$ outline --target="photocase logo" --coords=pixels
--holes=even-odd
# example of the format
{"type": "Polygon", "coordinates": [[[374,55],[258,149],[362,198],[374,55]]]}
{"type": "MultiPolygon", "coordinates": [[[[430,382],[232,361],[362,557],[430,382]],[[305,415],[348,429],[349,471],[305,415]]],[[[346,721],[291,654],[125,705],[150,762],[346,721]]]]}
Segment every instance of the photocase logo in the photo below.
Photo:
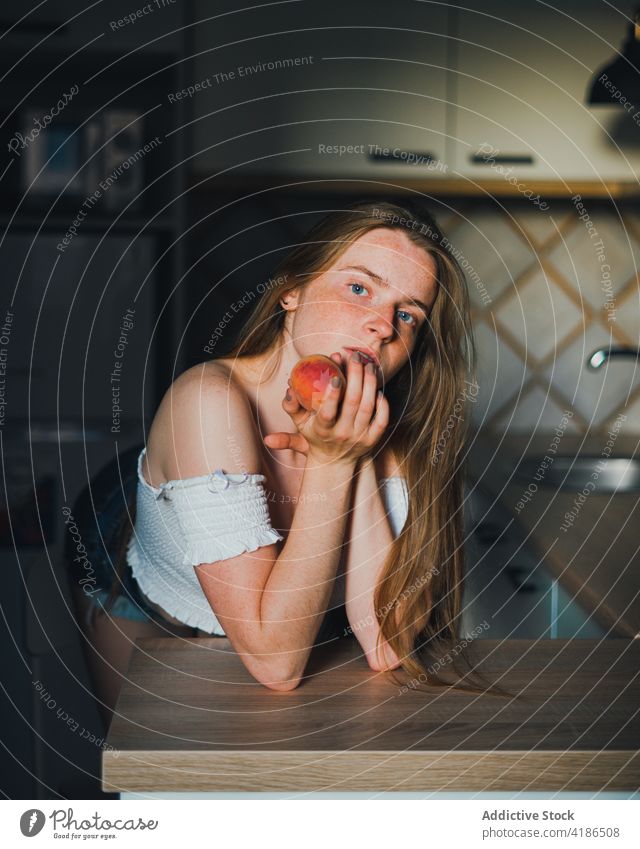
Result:
{"type": "Polygon", "coordinates": [[[45,815],[40,809],[31,809],[24,812],[20,820],[20,828],[23,835],[27,837],[32,837],[38,834],[44,826],[45,822],[45,815]]]}

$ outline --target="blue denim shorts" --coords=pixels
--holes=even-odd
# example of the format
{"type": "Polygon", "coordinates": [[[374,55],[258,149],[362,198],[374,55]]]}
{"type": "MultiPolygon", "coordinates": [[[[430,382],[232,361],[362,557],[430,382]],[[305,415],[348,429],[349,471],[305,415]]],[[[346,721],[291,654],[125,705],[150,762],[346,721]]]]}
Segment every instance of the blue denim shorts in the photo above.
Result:
{"type": "Polygon", "coordinates": [[[79,585],[96,608],[105,610],[111,615],[141,622],[162,621],[158,614],[145,601],[125,557],[125,550],[135,512],[135,500],[137,488],[137,459],[143,446],[136,446],[121,454],[102,469],[76,499],[67,525],[75,524],[79,535],[67,533],[65,541],[66,561],[69,565],[71,581],[79,585]],[[115,579],[117,593],[111,604],[106,605],[115,579]],[[83,556],[79,556],[77,543],[79,539],[84,547],[83,556]],[[119,558],[121,565],[120,577],[115,576],[119,558]]]}

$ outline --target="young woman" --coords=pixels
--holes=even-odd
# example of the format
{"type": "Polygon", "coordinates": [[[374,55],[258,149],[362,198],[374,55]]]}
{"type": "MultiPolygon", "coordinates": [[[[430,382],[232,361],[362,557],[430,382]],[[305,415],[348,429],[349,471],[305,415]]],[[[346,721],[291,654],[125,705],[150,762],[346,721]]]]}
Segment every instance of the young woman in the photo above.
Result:
{"type": "MultiPolygon", "coordinates": [[[[125,575],[139,605],[132,615],[101,612],[87,628],[98,697],[112,710],[136,637],[155,635],[225,634],[252,676],[268,688],[287,691],[300,685],[313,644],[338,633],[353,632],[371,668],[383,672],[402,667],[409,674],[442,683],[427,667],[425,656],[457,644],[463,581],[461,451],[465,436],[464,404],[474,363],[468,296],[462,272],[446,248],[434,219],[417,206],[365,201],[327,215],[284,260],[241,333],[241,342],[227,355],[196,365],[178,377],[163,398],[138,461],[135,522],[126,547],[125,575]],[[320,353],[332,357],[343,369],[348,382],[344,396],[330,386],[317,413],[306,412],[288,390],[289,372],[301,357],[320,353]],[[370,355],[365,366],[351,349],[370,355]]],[[[78,603],[87,614],[94,600],[77,591],[78,603]]]]}

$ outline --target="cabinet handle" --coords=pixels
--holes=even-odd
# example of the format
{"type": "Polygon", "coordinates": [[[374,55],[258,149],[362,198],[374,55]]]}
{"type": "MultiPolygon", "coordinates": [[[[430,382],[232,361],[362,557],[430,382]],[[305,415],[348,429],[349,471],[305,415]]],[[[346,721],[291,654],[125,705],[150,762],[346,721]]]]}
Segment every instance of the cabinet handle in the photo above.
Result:
{"type": "Polygon", "coordinates": [[[411,165],[426,164],[436,161],[437,157],[433,154],[429,152],[407,151],[394,148],[392,152],[387,149],[380,151],[371,152],[367,155],[370,161],[393,161],[411,165]]]}
{"type": "Polygon", "coordinates": [[[532,155],[526,154],[502,154],[490,155],[477,153],[469,156],[469,159],[472,164],[479,165],[503,164],[520,165],[534,165],[535,159],[532,155]]]}

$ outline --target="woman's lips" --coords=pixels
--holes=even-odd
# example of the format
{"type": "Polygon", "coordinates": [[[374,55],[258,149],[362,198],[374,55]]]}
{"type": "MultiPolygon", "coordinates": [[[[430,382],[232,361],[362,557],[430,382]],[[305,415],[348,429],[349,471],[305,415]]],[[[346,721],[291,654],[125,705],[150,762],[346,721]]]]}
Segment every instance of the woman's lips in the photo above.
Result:
{"type": "Polygon", "coordinates": [[[377,356],[372,353],[368,354],[364,349],[350,347],[343,349],[351,356],[354,352],[358,351],[364,353],[366,362],[367,362],[371,359],[376,367],[379,367],[379,364],[377,360],[377,356]]]}
{"type": "MultiPolygon", "coordinates": [[[[343,364],[345,374],[347,373],[348,363],[355,349],[349,349],[345,348],[344,351],[345,352],[343,364]]],[[[381,367],[377,365],[374,360],[373,364],[375,369],[376,377],[378,385],[381,385],[382,381],[382,372],[381,367]]]]}

